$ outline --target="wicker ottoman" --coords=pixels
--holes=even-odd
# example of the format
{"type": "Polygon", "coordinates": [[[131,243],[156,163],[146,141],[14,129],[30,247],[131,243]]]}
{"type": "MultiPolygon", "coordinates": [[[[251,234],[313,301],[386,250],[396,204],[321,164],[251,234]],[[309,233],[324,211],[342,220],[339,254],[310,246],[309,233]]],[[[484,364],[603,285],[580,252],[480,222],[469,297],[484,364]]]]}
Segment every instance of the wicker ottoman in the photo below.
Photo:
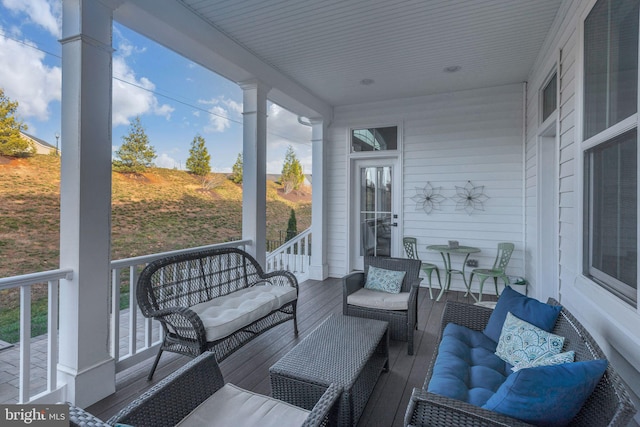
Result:
{"type": "Polygon", "coordinates": [[[341,315],[332,315],[281,359],[270,368],[270,378],[273,397],[307,409],[313,407],[331,382],[344,388],[337,405],[337,425],[342,426],[356,426],[381,372],[388,369],[388,343],[387,322],[341,315]]]}

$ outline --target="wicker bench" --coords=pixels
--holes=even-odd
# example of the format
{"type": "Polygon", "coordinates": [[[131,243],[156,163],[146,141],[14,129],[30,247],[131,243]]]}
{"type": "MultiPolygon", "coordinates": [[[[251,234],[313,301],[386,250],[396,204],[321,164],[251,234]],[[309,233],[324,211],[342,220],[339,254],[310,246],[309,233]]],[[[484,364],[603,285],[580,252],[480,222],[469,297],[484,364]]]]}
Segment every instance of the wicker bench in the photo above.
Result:
{"type": "MultiPolygon", "coordinates": [[[[508,426],[531,426],[525,422],[461,401],[427,391],[433,372],[438,353],[437,345],[422,389],[414,388],[405,416],[405,426],[508,426]]],[[[571,422],[571,426],[626,426],[636,412],[619,374],[609,365],[594,391],[571,422]]],[[[575,361],[581,361],[606,358],[599,346],[591,336],[568,310],[563,307],[556,321],[553,333],[565,337],[564,351],[575,350],[575,361]]],[[[483,331],[492,313],[491,308],[457,302],[449,301],[445,307],[442,319],[442,326],[438,343],[442,340],[443,332],[448,323],[454,323],[476,331],[483,331]]],[[[558,302],[550,297],[548,304],[558,306],[558,302]]]]}
{"type": "Polygon", "coordinates": [[[191,425],[202,425],[202,417],[206,417],[208,426],[274,425],[287,426],[325,426],[329,424],[332,409],[341,393],[341,388],[332,384],[326,390],[313,404],[309,411],[272,398],[240,389],[230,384],[225,384],[220,368],[211,352],[205,352],[161,381],[128,405],[117,414],[105,422],[80,408],[70,405],[69,417],[71,426],[96,427],[110,427],[118,424],[135,426],[172,427],[181,422],[191,425]],[[229,399],[229,389],[234,395],[229,399]]]}
{"type": "Polygon", "coordinates": [[[164,338],[149,375],[151,379],[163,351],[170,351],[195,357],[206,351],[212,351],[220,362],[243,345],[267,330],[288,320],[294,320],[294,334],[298,334],[296,314],[298,283],[295,275],[286,271],[264,273],[257,261],[246,252],[235,248],[221,248],[167,257],[152,262],[143,270],[137,282],[136,295],[143,316],[160,321],[164,331],[164,338]]]}

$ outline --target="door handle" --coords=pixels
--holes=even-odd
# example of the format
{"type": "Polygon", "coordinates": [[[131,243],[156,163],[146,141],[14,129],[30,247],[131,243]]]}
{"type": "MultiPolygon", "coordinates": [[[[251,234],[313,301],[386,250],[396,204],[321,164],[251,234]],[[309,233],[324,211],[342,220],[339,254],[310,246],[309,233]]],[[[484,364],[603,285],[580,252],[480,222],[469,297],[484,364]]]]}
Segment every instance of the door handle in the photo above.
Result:
{"type": "Polygon", "coordinates": [[[399,225],[397,224],[399,223],[395,222],[391,224],[392,226],[396,227],[399,225]]]}

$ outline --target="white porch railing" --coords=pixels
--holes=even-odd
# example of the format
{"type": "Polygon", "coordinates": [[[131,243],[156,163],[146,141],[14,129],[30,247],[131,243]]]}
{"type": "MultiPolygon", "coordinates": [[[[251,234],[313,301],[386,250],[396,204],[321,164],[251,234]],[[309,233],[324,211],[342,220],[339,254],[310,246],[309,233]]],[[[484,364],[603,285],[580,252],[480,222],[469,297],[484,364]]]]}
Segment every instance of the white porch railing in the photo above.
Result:
{"type": "MultiPolygon", "coordinates": [[[[64,279],[70,280],[73,276],[73,269],[60,269],[5,278],[0,278],[0,290],[20,288],[20,333],[18,346],[19,353],[16,357],[19,364],[19,376],[17,398],[17,403],[35,403],[56,401],[63,398],[63,386],[57,385],[59,289],[59,280],[64,279]],[[48,286],[48,332],[45,339],[31,339],[31,299],[33,287],[44,284],[48,286]],[[41,363],[34,365],[31,353],[46,353],[46,367],[41,363]],[[46,340],[46,349],[31,350],[33,345],[44,345],[46,340]],[[40,378],[46,378],[46,386],[38,385],[40,378]]],[[[110,317],[110,353],[116,364],[116,372],[120,372],[146,359],[155,355],[163,337],[159,324],[143,317],[137,307],[135,284],[140,273],[147,264],[157,259],[172,255],[194,252],[216,247],[237,247],[243,249],[251,243],[250,239],[230,242],[111,261],[111,313],[119,313],[110,317]],[[121,297],[128,284],[129,289],[128,300],[124,309],[120,309],[121,297]]],[[[311,230],[308,229],[267,255],[265,268],[267,272],[284,269],[293,272],[300,282],[308,279],[311,250],[311,230]]]]}
{"type": "Polygon", "coordinates": [[[51,396],[61,391],[57,384],[58,328],[58,319],[59,301],[58,297],[59,281],[63,279],[70,280],[73,276],[73,269],[60,269],[5,278],[0,278],[0,290],[6,290],[20,287],[20,317],[19,324],[20,328],[19,365],[19,380],[17,402],[22,403],[35,402],[46,396],[51,396]],[[46,373],[46,383],[45,390],[32,396],[31,379],[32,375],[31,352],[32,343],[31,336],[31,296],[33,286],[46,283],[48,287],[47,294],[48,301],[47,314],[48,331],[47,338],[46,373]]]}
{"type": "Polygon", "coordinates": [[[286,270],[295,274],[299,282],[306,281],[309,277],[309,269],[311,258],[311,228],[302,232],[292,239],[286,242],[275,250],[267,254],[265,270],[269,272],[277,270],[286,270]]]}
{"type": "MultiPolygon", "coordinates": [[[[63,387],[57,385],[59,289],[59,280],[64,279],[70,280],[73,276],[73,269],[59,269],[5,278],[0,278],[0,290],[20,288],[20,336],[16,348],[2,351],[0,358],[4,360],[9,352],[19,350],[18,356],[11,356],[11,363],[19,363],[19,378],[15,400],[8,398],[5,403],[44,403],[64,400],[63,387]],[[48,332],[45,339],[31,338],[31,298],[33,286],[48,284],[48,297],[47,316],[48,332]],[[32,350],[32,346],[41,345],[46,341],[46,349],[32,350]],[[45,354],[46,366],[39,360],[41,354],[45,354]],[[46,386],[41,386],[42,378],[46,378],[46,386]],[[32,353],[38,353],[38,357],[32,359],[32,353]]],[[[120,372],[155,354],[162,338],[159,324],[143,317],[137,308],[135,285],[138,275],[146,265],[154,260],[171,255],[193,252],[216,247],[236,247],[244,249],[252,240],[236,241],[160,253],[113,261],[111,263],[112,277],[111,296],[112,300],[111,311],[120,315],[111,317],[110,331],[111,345],[110,352],[116,363],[116,372],[120,372]],[[127,308],[120,310],[120,298],[123,285],[122,274],[128,270],[129,285],[129,295],[127,308]]],[[[11,390],[2,394],[9,395],[11,390]]]]}

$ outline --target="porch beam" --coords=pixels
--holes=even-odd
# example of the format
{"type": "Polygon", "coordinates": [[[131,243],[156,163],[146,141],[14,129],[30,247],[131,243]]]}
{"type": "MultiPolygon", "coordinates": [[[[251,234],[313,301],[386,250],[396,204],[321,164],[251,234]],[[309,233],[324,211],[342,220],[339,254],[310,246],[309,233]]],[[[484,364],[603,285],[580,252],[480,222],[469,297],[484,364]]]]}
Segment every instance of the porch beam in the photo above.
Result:
{"type": "Polygon", "coordinates": [[[254,243],[246,248],[264,268],[266,255],[266,150],[267,128],[267,95],[271,87],[257,80],[251,80],[239,84],[243,91],[243,205],[242,236],[243,240],[251,239],[254,243]]]}
{"type": "Polygon", "coordinates": [[[326,122],[321,118],[310,118],[312,130],[311,138],[312,146],[312,237],[311,263],[309,274],[310,278],[316,280],[325,280],[328,276],[328,266],[326,256],[326,225],[324,196],[325,192],[324,180],[325,176],[325,146],[326,122]]]}
{"type": "Polygon", "coordinates": [[[115,364],[109,353],[109,302],[111,199],[111,150],[112,10],[102,2],[91,0],[63,0],[62,51],[62,144],[60,195],[60,269],[73,268],[73,277],[60,281],[60,311],[58,377],[66,389],[65,399],[82,407],[94,403],[115,391],[115,364]]]}

